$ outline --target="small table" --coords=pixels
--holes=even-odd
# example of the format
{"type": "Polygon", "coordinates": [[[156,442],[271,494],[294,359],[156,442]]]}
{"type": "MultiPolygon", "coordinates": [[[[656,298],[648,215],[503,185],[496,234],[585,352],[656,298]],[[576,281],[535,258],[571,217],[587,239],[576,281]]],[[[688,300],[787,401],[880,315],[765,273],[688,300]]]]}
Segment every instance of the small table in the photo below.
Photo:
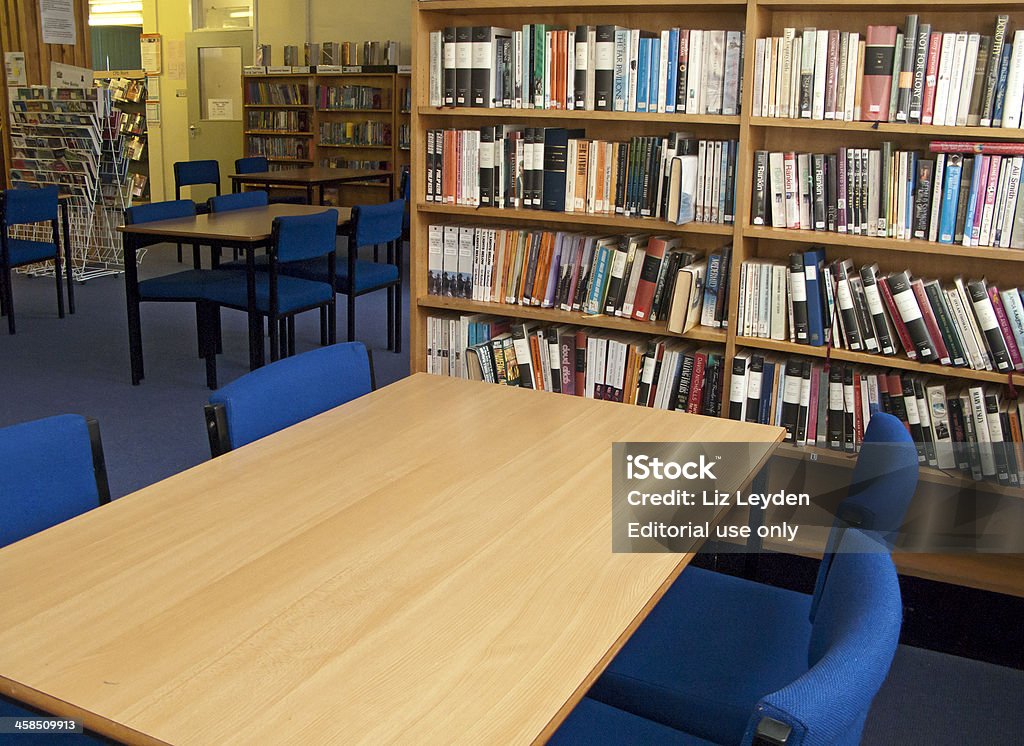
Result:
{"type": "Polygon", "coordinates": [[[262,185],[268,189],[272,186],[294,186],[305,187],[308,204],[313,204],[313,188],[319,188],[319,204],[323,204],[325,188],[342,184],[382,178],[388,184],[388,199],[392,198],[394,172],[390,170],[377,170],[323,167],[306,168],[278,170],[245,174],[230,174],[233,192],[239,191],[242,184],[251,184],[262,185]]]}
{"type": "MultiPolygon", "coordinates": [[[[255,249],[269,246],[274,218],[281,216],[309,215],[323,212],[323,206],[274,204],[268,206],[130,225],[119,226],[124,246],[124,260],[132,383],[137,386],[144,376],[138,285],[137,250],[143,247],[166,242],[178,242],[212,246],[215,257],[221,248],[237,248],[245,251],[247,260],[249,305],[250,366],[255,369],[263,364],[262,324],[253,302],[255,295],[255,249]]],[[[351,208],[339,207],[338,212],[339,227],[349,222],[351,215],[351,208]]]]}
{"type": "Polygon", "coordinates": [[[274,743],[524,744],[549,738],[693,555],[612,553],[612,443],[621,440],[701,443],[737,440],[751,443],[751,461],[718,478],[723,492],[741,488],[774,451],[785,431],[772,427],[418,374],[0,550],[0,691],[45,711],[82,720],[87,728],[130,743],[169,744],[274,743]]]}

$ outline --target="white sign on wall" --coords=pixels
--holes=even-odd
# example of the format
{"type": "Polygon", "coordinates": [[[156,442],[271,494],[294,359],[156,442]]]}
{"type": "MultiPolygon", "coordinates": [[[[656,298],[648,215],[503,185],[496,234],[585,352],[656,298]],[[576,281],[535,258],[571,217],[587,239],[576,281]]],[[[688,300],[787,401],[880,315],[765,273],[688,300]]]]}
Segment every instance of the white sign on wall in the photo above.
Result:
{"type": "Polygon", "coordinates": [[[76,29],[73,0],[39,0],[42,37],[44,43],[51,44],[74,45],[76,41],[76,29]]]}

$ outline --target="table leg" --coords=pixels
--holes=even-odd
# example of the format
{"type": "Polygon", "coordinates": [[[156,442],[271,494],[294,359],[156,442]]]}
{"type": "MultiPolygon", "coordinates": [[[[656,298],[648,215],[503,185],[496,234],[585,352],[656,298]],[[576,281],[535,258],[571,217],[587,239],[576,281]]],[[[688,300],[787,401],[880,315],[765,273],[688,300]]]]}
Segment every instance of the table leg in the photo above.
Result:
{"type": "Polygon", "coordinates": [[[306,185],[306,197],[308,205],[314,205],[313,198],[313,189],[312,185],[306,185]]]}
{"type": "Polygon", "coordinates": [[[144,377],[144,365],[141,335],[140,302],[138,287],[138,276],[136,263],[137,251],[134,239],[128,234],[123,234],[123,253],[124,259],[129,347],[132,385],[138,385],[144,377]]]}
{"type": "Polygon", "coordinates": [[[256,309],[256,287],[254,246],[245,246],[247,269],[247,294],[248,298],[247,305],[250,349],[250,369],[255,370],[263,365],[263,330],[261,318],[256,309]]]}
{"type": "Polygon", "coordinates": [[[70,238],[70,215],[69,217],[70,204],[66,204],[62,206],[62,224],[63,242],[68,302],[68,309],[70,314],[75,314],[72,252],[70,238]]]}

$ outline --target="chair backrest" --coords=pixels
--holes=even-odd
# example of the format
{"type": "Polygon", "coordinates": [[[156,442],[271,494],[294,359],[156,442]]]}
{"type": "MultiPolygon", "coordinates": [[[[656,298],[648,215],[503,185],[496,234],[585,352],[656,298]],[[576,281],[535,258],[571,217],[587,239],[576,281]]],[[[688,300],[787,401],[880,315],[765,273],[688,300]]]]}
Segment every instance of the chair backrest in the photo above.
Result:
{"type": "Polygon", "coordinates": [[[0,430],[0,509],[0,548],[76,516],[109,501],[110,497],[98,426],[95,421],[76,415],[60,415],[11,426],[0,430]]]}
{"type": "Polygon", "coordinates": [[[212,455],[216,456],[261,438],[370,392],[374,387],[372,362],[365,346],[357,341],[324,347],[280,360],[255,370],[216,391],[210,398],[206,413],[212,455]]]}
{"type": "Polygon", "coordinates": [[[269,162],[267,158],[262,156],[252,156],[238,159],[235,162],[235,173],[240,174],[262,173],[269,170],[269,162]]]}
{"type": "Polygon", "coordinates": [[[809,746],[813,744],[858,744],[871,703],[886,677],[898,643],[902,619],[902,605],[897,575],[887,548],[870,532],[849,529],[845,532],[826,584],[817,616],[812,629],[808,654],[809,670],[794,682],[760,699],[749,722],[744,743],[751,744],[758,729],[784,736],[787,746],[809,746]]]}
{"type": "Polygon", "coordinates": [[[197,214],[194,202],[187,200],[172,200],[145,204],[134,206],[125,210],[125,223],[130,225],[185,217],[193,217],[197,214]]]}
{"type": "Polygon", "coordinates": [[[199,160],[197,161],[190,161],[174,162],[173,167],[176,190],[180,198],[180,189],[185,186],[202,185],[210,184],[215,186],[219,195],[220,181],[219,164],[217,160],[199,160]]]}
{"type": "Polygon", "coordinates": [[[274,219],[272,233],[272,248],[280,262],[289,262],[325,256],[335,251],[338,219],[337,209],[331,208],[311,215],[278,217],[274,219]]]}
{"type": "Polygon", "coordinates": [[[876,413],[871,416],[852,476],[847,495],[837,509],[835,521],[828,538],[822,562],[818,572],[811,608],[811,621],[814,619],[834,556],[835,549],[847,528],[852,527],[872,532],[890,546],[897,536],[917,485],[919,467],[916,448],[907,429],[897,417],[883,413],[876,413]]]}
{"type": "Polygon", "coordinates": [[[58,187],[54,186],[40,188],[7,190],[3,192],[2,219],[5,226],[46,221],[55,221],[58,217],[58,187]]]}
{"type": "Polygon", "coordinates": [[[405,212],[405,200],[399,199],[385,204],[377,205],[363,205],[353,207],[351,217],[354,227],[354,239],[356,247],[382,244],[392,241],[401,239],[405,212]]]}
{"type": "Polygon", "coordinates": [[[269,204],[267,192],[260,190],[250,191],[221,195],[210,198],[209,202],[210,210],[214,213],[265,206],[269,204]]]}

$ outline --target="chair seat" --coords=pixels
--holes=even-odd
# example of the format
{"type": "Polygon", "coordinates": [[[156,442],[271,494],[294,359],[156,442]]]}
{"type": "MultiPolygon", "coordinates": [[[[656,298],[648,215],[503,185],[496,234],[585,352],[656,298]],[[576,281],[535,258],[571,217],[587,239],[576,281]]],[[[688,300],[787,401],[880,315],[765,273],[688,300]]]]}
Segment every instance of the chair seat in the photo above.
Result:
{"type": "Polygon", "coordinates": [[[141,300],[206,300],[208,288],[213,284],[233,278],[237,273],[225,270],[197,270],[193,269],[143,280],[139,282],[139,291],[141,300]]]}
{"type": "MultiPolygon", "coordinates": [[[[282,275],[278,275],[278,311],[283,314],[328,302],[333,296],[333,288],[327,283],[308,280],[282,275]]],[[[210,299],[222,305],[244,310],[248,307],[247,277],[244,273],[229,272],[232,278],[210,285],[207,289],[210,299]]],[[[269,274],[257,273],[255,277],[256,295],[256,307],[260,312],[268,313],[270,308],[269,293],[270,289],[269,274]]]]}
{"type": "Polygon", "coordinates": [[[55,244],[48,242],[44,242],[21,239],[8,239],[8,248],[10,259],[10,266],[17,266],[55,258],[57,254],[57,249],[55,244]]]}
{"type": "Polygon", "coordinates": [[[601,744],[612,744],[619,746],[716,746],[711,742],[631,714],[585,696],[577,705],[548,742],[548,746],[597,746],[601,744]]]}
{"type": "MultiPolygon", "coordinates": [[[[220,269],[229,270],[247,270],[247,261],[244,259],[235,260],[228,262],[223,262],[219,265],[220,269]]],[[[254,266],[259,271],[265,271],[269,265],[269,256],[265,254],[261,254],[254,257],[254,266]]]]}
{"type": "MultiPolygon", "coordinates": [[[[31,732],[31,737],[23,740],[27,743],[37,746],[69,746],[73,744],[106,744],[111,743],[101,736],[85,733],[71,735],[66,733],[39,731],[31,732]]],[[[7,718],[29,718],[48,717],[48,715],[42,715],[38,712],[24,707],[12,700],[0,695],[0,717],[7,718]]],[[[18,741],[17,736],[11,735],[9,740],[18,741]]]]}
{"type": "MultiPolygon", "coordinates": [[[[355,261],[355,282],[353,288],[348,275],[348,264],[344,258],[339,257],[336,262],[336,271],[335,286],[338,292],[347,294],[353,291],[358,294],[398,283],[399,278],[399,268],[392,264],[361,260],[355,261]]],[[[317,259],[290,264],[285,271],[292,275],[322,282],[327,282],[327,263],[325,259],[317,259]]]]}
{"type": "Polygon", "coordinates": [[[785,686],[807,672],[811,625],[809,621],[810,596],[698,568],[686,568],[588,693],[592,698],[621,709],[719,743],[740,743],[757,702],[765,695],[785,686]]]}

